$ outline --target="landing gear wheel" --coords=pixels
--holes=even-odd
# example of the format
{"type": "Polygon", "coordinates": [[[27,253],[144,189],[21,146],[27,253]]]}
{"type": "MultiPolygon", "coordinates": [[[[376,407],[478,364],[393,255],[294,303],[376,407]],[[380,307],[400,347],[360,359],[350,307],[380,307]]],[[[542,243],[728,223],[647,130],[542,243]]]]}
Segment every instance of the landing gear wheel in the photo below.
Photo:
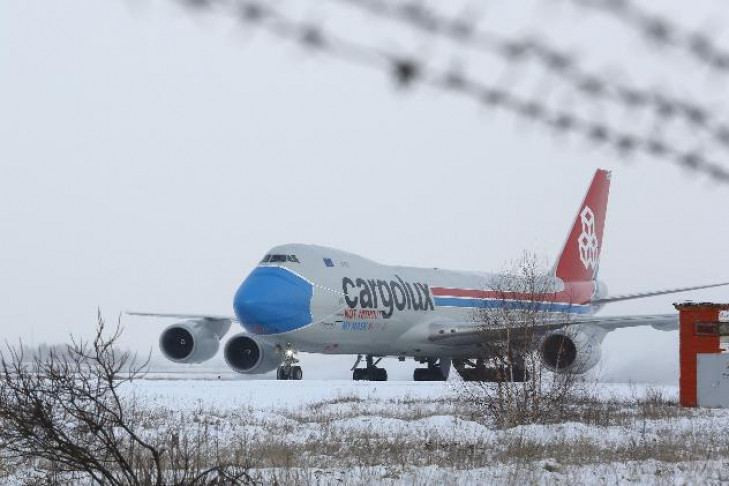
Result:
{"type": "Polygon", "coordinates": [[[370,380],[373,381],[387,381],[388,378],[386,369],[382,368],[374,368],[368,371],[370,371],[370,380]]]}
{"type": "Polygon", "coordinates": [[[373,367],[374,368],[357,368],[353,370],[353,381],[387,381],[388,377],[386,369],[373,367]]]}
{"type": "Polygon", "coordinates": [[[285,366],[279,366],[277,370],[277,380],[286,380],[290,379],[290,377],[288,371],[285,366]]]}
{"type": "Polygon", "coordinates": [[[378,368],[377,365],[382,359],[380,357],[376,362],[371,355],[367,355],[367,366],[363,368],[357,368],[357,366],[362,359],[362,355],[357,356],[357,361],[352,368],[352,379],[355,381],[387,381],[387,370],[383,368],[378,368]]]}
{"type": "Polygon", "coordinates": [[[436,365],[436,359],[431,358],[427,360],[428,366],[427,368],[418,368],[414,370],[413,377],[414,381],[446,381],[450,372],[451,361],[447,359],[438,359],[436,365]]]}
{"type": "Polygon", "coordinates": [[[471,360],[463,359],[453,360],[453,364],[460,377],[465,381],[472,381],[491,382],[496,381],[496,375],[495,370],[486,367],[484,361],[481,359],[471,360]]]}
{"type": "Polygon", "coordinates": [[[426,368],[416,368],[414,371],[413,377],[414,381],[431,381],[428,379],[429,375],[429,370],[426,368]]]}
{"type": "Polygon", "coordinates": [[[482,360],[459,360],[453,362],[458,373],[464,381],[497,382],[503,382],[507,381],[518,382],[523,382],[529,380],[529,374],[523,365],[512,364],[511,370],[502,368],[491,367],[487,367],[482,360]]]}
{"type": "Polygon", "coordinates": [[[435,368],[434,369],[424,368],[418,368],[414,370],[413,381],[445,381],[445,377],[443,376],[439,369],[435,368]]]}
{"type": "Polygon", "coordinates": [[[294,380],[302,380],[303,374],[302,370],[300,366],[294,366],[292,369],[292,373],[291,373],[293,381],[294,380]]]}

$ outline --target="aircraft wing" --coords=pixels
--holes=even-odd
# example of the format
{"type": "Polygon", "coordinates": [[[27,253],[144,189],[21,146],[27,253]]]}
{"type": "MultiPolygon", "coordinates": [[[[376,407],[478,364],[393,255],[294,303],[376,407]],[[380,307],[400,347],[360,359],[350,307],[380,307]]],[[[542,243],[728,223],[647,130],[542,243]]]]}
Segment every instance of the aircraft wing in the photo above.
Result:
{"type": "MultiPolygon", "coordinates": [[[[597,326],[608,331],[623,328],[651,325],[654,329],[666,331],[678,330],[679,324],[679,316],[676,312],[672,314],[615,316],[595,317],[582,317],[574,319],[548,319],[535,325],[540,331],[545,332],[571,325],[597,326]]],[[[489,332],[501,333],[501,329],[484,329],[483,325],[477,322],[436,322],[430,325],[429,341],[444,344],[464,344],[487,336],[489,332]]],[[[521,323],[515,322],[512,327],[518,328],[521,323]]]]}
{"type": "Polygon", "coordinates": [[[238,322],[235,317],[217,315],[201,314],[186,314],[164,313],[153,313],[143,312],[125,311],[126,315],[145,317],[171,318],[184,319],[197,319],[209,321],[223,321],[238,322]]]}
{"type": "Polygon", "coordinates": [[[724,283],[719,283],[673,289],[662,290],[645,292],[629,294],[607,297],[590,301],[590,304],[595,305],[600,305],[623,301],[670,294],[719,287],[729,285],[729,282],[722,282],[724,283]]]}

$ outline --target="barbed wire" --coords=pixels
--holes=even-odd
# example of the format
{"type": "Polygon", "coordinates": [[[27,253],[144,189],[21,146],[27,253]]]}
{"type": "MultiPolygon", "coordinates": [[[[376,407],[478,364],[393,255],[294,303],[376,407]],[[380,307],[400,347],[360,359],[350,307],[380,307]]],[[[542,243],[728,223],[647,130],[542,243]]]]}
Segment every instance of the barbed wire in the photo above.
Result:
{"type": "Polygon", "coordinates": [[[612,16],[616,19],[631,27],[644,39],[654,45],[678,50],[683,52],[699,64],[723,75],[729,74],[729,51],[716,44],[709,35],[704,32],[690,30],[680,26],[669,18],[649,11],[640,7],[631,0],[570,0],[575,4],[581,7],[595,10],[612,16]]]}
{"type": "Polygon", "coordinates": [[[464,68],[444,68],[428,64],[424,59],[381,48],[337,34],[317,21],[299,19],[287,14],[281,4],[259,0],[177,0],[188,6],[204,9],[223,7],[223,11],[233,15],[247,27],[257,27],[283,40],[349,63],[385,72],[401,87],[407,88],[420,84],[429,86],[472,99],[480,105],[510,113],[558,133],[573,134],[594,145],[612,148],[622,157],[641,155],[672,162],[684,168],[702,173],[721,183],[729,183],[729,170],[706,155],[706,144],[703,140],[691,149],[682,148],[672,139],[661,135],[665,124],[680,119],[699,132],[696,136],[715,140],[724,150],[729,149],[729,126],[717,122],[711,110],[692,101],[668,96],[657,91],[631,87],[581,69],[576,58],[543,42],[530,38],[509,38],[485,31],[467,19],[449,18],[416,2],[386,2],[382,0],[330,0],[350,7],[354,7],[381,18],[403,23],[429,35],[442,36],[460,45],[498,56],[508,65],[534,61],[587,100],[612,102],[629,111],[648,109],[656,122],[651,133],[636,133],[637,129],[625,130],[610,123],[585,116],[576,108],[555,107],[539,95],[519,95],[514,89],[468,75],[464,68]]]}
{"type": "MultiPolygon", "coordinates": [[[[543,40],[527,39],[511,39],[483,30],[467,19],[448,18],[421,2],[397,2],[381,0],[332,0],[360,8],[380,17],[402,22],[424,32],[436,35],[442,35],[469,48],[484,50],[514,62],[536,61],[551,72],[564,78],[577,90],[593,98],[613,101],[628,109],[649,108],[662,117],[682,117],[693,126],[702,127],[717,123],[707,108],[696,103],[651,90],[638,88],[621,83],[599,74],[586,72],[580,68],[577,57],[563,50],[555,48],[543,40]]],[[[716,138],[722,144],[729,145],[729,125],[720,125],[716,131],[716,138]]]]}
{"type": "MultiPolygon", "coordinates": [[[[512,63],[536,61],[553,74],[560,77],[582,94],[596,100],[611,101],[630,111],[650,109],[661,123],[680,118],[692,127],[706,130],[713,140],[729,150],[729,125],[718,121],[707,107],[690,100],[674,97],[653,89],[639,88],[615,81],[607,76],[583,70],[576,56],[552,46],[544,40],[529,39],[511,39],[493,32],[486,31],[467,18],[452,18],[445,16],[421,1],[399,2],[385,0],[330,0],[356,7],[382,18],[401,22],[425,33],[442,36],[471,49],[482,50],[501,57],[512,63]]],[[[622,0],[573,0],[579,2],[606,2],[622,0]]]]}

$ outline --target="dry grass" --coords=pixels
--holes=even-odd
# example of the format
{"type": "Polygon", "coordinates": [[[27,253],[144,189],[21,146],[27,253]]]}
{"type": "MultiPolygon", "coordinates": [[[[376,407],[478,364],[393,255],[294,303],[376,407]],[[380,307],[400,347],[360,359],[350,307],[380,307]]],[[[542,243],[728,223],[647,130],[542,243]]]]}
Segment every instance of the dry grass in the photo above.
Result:
{"type": "MultiPolygon", "coordinates": [[[[623,482],[604,467],[621,463],[623,473],[646,482],[669,482],[673,479],[694,474],[713,480],[729,477],[729,448],[727,414],[720,411],[683,409],[654,389],[642,395],[625,398],[599,399],[587,394],[572,403],[563,423],[520,426],[505,430],[495,430],[471,403],[454,398],[384,400],[345,395],[292,410],[218,410],[201,406],[189,413],[175,413],[162,406],[134,407],[135,419],[151,436],[184,437],[184,445],[201,464],[218,461],[253,464],[253,478],[272,484],[306,484],[316,482],[401,480],[408,483],[454,481],[457,477],[505,483],[542,480],[550,477],[572,480],[589,476],[597,482],[623,482]]],[[[0,466],[0,478],[7,483],[16,472],[7,464],[0,466]]]]}

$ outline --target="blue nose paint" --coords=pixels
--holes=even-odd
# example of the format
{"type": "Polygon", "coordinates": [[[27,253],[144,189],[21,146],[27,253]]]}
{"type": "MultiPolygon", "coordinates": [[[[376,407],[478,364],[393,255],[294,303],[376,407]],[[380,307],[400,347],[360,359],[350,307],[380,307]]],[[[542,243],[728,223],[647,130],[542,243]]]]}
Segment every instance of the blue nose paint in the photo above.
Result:
{"type": "Polygon", "coordinates": [[[234,300],[234,310],[240,322],[247,331],[256,334],[276,334],[295,330],[310,324],[312,320],[310,307],[313,290],[311,284],[293,273],[281,267],[258,267],[248,276],[237,291],[234,300]]]}

